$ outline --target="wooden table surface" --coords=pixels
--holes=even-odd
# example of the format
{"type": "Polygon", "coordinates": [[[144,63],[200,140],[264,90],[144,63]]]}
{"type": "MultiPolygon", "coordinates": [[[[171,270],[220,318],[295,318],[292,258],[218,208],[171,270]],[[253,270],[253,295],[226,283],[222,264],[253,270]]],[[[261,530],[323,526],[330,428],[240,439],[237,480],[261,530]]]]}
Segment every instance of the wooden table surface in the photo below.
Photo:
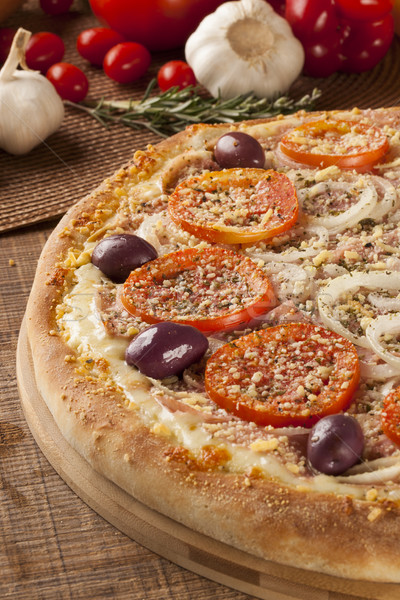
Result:
{"type": "MultiPolygon", "coordinates": [[[[60,213],[129,158],[133,151],[157,140],[155,134],[123,129],[105,129],[69,108],[63,128],[45,146],[36,149],[26,157],[11,157],[0,150],[0,217],[10,230],[0,234],[0,330],[1,350],[0,373],[0,598],[27,599],[91,599],[112,598],[136,600],[210,600],[245,600],[248,596],[210,581],[183,569],[145,549],[114,528],[81,501],[55,472],[37,446],[26,423],[20,404],[15,373],[15,354],[19,331],[39,254],[60,213]]],[[[397,39],[384,63],[372,72],[361,76],[336,75],[323,82],[302,78],[295,89],[297,93],[311,90],[316,84],[324,91],[317,108],[390,105],[398,103],[399,50],[397,39]]],[[[92,97],[101,97],[101,91],[118,98],[143,93],[148,79],[127,88],[110,83],[101,72],[83,64],[73,47],[77,31],[96,24],[84,2],[77,0],[70,15],[51,19],[43,15],[38,7],[38,0],[31,0],[3,26],[21,25],[33,31],[52,30],[62,33],[67,48],[66,58],[85,68],[91,82],[92,97]]],[[[157,65],[179,53],[155,55],[150,77],[156,73],[157,65]]]]}

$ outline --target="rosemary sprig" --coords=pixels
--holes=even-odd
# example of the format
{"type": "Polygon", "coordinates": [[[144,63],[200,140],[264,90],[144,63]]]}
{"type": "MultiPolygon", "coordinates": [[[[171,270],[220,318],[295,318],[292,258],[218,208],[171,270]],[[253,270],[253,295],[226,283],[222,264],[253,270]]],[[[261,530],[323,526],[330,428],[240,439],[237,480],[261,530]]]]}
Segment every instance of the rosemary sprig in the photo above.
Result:
{"type": "Polygon", "coordinates": [[[109,101],[102,99],[95,105],[87,103],[76,104],[71,102],[66,103],[87,113],[104,125],[111,123],[120,123],[136,129],[146,128],[155,133],[166,137],[184,129],[187,125],[195,123],[210,123],[223,122],[230,123],[250,119],[267,118],[282,114],[287,114],[295,112],[301,109],[308,110],[312,109],[316,100],[320,97],[321,93],[318,89],[296,101],[289,97],[285,96],[272,100],[256,97],[253,93],[243,94],[230,99],[214,98],[204,96],[200,88],[191,86],[181,90],[175,87],[155,96],[150,96],[156,84],[156,80],[152,80],[146,90],[142,99],[138,101],[109,101]]]}

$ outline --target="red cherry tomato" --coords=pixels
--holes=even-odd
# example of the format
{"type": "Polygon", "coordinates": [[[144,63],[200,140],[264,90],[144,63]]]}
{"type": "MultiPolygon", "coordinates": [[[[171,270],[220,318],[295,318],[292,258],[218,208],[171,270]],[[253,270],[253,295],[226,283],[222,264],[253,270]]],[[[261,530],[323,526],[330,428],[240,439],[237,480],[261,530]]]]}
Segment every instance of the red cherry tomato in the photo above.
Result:
{"type": "Polygon", "coordinates": [[[9,53],[14,36],[15,36],[16,30],[12,28],[0,28],[0,64],[4,63],[9,53]]]}
{"type": "Polygon", "coordinates": [[[335,0],[335,3],[339,9],[340,13],[345,17],[350,19],[370,21],[371,20],[377,20],[391,12],[393,5],[393,0],[335,0]]]}
{"type": "Polygon", "coordinates": [[[215,10],[225,0],[89,0],[94,13],[100,21],[120,33],[127,39],[143,44],[150,50],[164,50],[183,46],[189,35],[193,32],[204,17],[215,10]]]}
{"type": "Polygon", "coordinates": [[[337,31],[339,23],[334,2],[331,0],[291,0],[286,3],[285,17],[291,25],[294,35],[302,41],[307,40],[310,45],[317,40],[322,42],[326,36],[331,36],[334,31],[337,31]]]}
{"type": "Polygon", "coordinates": [[[63,41],[58,35],[50,32],[40,32],[33,35],[28,42],[26,50],[26,62],[29,68],[41,71],[44,75],[50,67],[61,60],[64,54],[65,48],[63,41]]]}
{"type": "Polygon", "coordinates": [[[172,60],[163,65],[158,72],[157,79],[160,90],[165,91],[172,87],[177,87],[181,89],[185,88],[191,85],[196,85],[196,78],[192,69],[186,62],[178,60],[172,60]]]}
{"type": "Polygon", "coordinates": [[[106,74],[112,79],[120,83],[130,83],[140,78],[147,70],[151,62],[151,56],[148,50],[141,44],[133,42],[125,42],[116,45],[109,50],[106,55],[103,62],[103,67],[106,74]]]}
{"type": "Polygon", "coordinates": [[[342,21],[346,29],[345,37],[342,44],[342,52],[345,58],[342,64],[341,70],[346,72],[357,73],[372,69],[386,54],[391,44],[394,32],[394,26],[392,14],[388,14],[380,20],[371,22],[365,21],[364,22],[347,20],[342,21]]]}
{"type": "Polygon", "coordinates": [[[108,28],[102,27],[95,27],[83,31],[78,35],[77,42],[77,49],[80,55],[94,65],[98,66],[102,66],[106,54],[111,48],[120,43],[124,42],[124,38],[118,33],[108,28]]]}
{"type": "Polygon", "coordinates": [[[342,64],[342,56],[340,52],[340,45],[341,39],[339,31],[332,31],[329,35],[323,36],[320,39],[303,43],[305,53],[304,74],[314,77],[327,77],[339,70],[342,64]]]}
{"type": "Polygon", "coordinates": [[[68,12],[74,0],[40,0],[40,6],[45,13],[51,15],[59,15],[68,12]]]}
{"type": "Polygon", "coordinates": [[[56,90],[62,99],[74,102],[81,102],[86,96],[88,91],[89,85],[86,75],[76,66],[72,64],[63,62],[59,62],[51,66],[46,75],[49,80],[54,86],[56,90]]]}

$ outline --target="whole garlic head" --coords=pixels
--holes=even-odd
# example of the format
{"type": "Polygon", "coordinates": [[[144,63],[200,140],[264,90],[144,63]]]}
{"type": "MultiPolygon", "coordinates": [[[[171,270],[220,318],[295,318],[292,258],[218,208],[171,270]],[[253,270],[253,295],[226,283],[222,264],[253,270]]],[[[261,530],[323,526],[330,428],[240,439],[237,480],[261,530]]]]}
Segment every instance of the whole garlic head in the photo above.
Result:
{"type": "Polygon", "coordinates": [[[27,153],[59,128],[64,116],[64,106],[53,85],[43,76],[38,72],[29,70],[25,65],[24,56],[24,51],[31,34],[22,28],[17,31],[8,58],[0,72],[0,148],[12,154],[19,155],[27,153]],[[22,66],[23,70],[17,69],[18,64],[22,66]]]}
{"type": "Polygon", "coordinates": [[[213,13],[205,17],[196,30],[189,38],[185,47],[186,60],[192,68],[198,81],[215,97],[220,95],[224,98],[234,97],[240,94],[252,92],[259,97],[272,98],[287,91],[290,86],[300,73],[304,63],[304,51],[301,43],[294,37],[287,21],[278,15],[268,3],[263,0],[241,0],[227,2],[223,4],[213,13]]]}

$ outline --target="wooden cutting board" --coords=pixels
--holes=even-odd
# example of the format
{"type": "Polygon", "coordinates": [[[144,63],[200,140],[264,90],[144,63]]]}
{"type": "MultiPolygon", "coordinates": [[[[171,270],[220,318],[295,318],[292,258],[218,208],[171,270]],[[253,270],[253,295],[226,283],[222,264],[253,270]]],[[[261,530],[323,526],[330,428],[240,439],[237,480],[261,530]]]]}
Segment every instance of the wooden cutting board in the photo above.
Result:
{"type": "Polygon", "coordinates": [[[158,554],[185,568],[218,582],[258,598],[270,600],[400,600],[400,585],[348,580],[289,567],[255,557],[195,532],[148,508],[133,498],[120,488],[95,471],[63,438],[36,385],[31,351],[24,322],[20,331],[17,355],[17,376],[22,404],[28,424],[40,448],[50,463],[62,478],[80,498],[105,519],[134,540],[158,554]]]}

